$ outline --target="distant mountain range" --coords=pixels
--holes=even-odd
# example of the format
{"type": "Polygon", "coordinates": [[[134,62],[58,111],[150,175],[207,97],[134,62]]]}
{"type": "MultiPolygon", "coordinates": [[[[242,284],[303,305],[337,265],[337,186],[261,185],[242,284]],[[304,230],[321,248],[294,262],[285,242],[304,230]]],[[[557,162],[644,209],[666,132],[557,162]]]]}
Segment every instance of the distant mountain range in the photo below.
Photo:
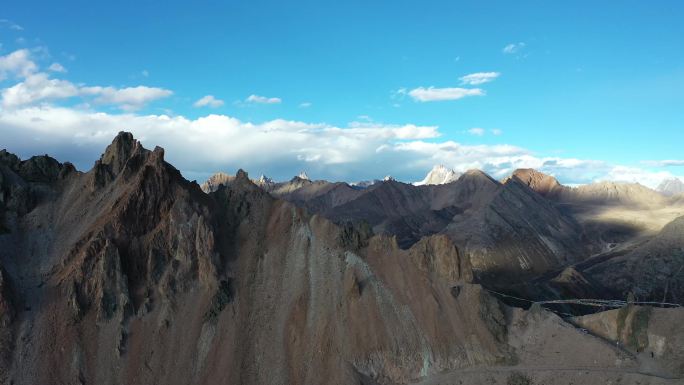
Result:
{"type": "Polygon", "coordinates": [[[684,309],[638,306],[634,300],[684,304],[684,201],[681,195],[670,197],[637,184],[601,183],[571,188],[538,171],[522,168],[500,182],[478,169],[459,174],[438,165],[417,186],[390,179],[359,185],[310,179],[305,173],[281,183],[262,176],[252,181],[246,172],[216,174],[200,186],[187,180],[166,160],[163,148],[146,149],[129,133],[121,132],[85,173],[45,155],[22,159],[4,150],[0,151],[0,384],[349,384],[380,385],[420,383],[516,384],[569,383],[678,384],[683,376],[684,309]]]}
{"type": "MultiPolygon", "coordinates": [[[[342,225],[346,223],[367,226],[375,233],[394,235],[400,248],[409,248],[423,237],[435,234],[445,234],[468,255],[473,271],[479,280],[493,286],[507,286],[570,264],[578,263],[589,256],[629,245],[645,236],[652,236],[668,222],[684,214],[684,207],[677,197],[671,198],[637,183],[602,182],[574,187],[564,186],[551,176],[532,169],[518,169],[502,181],[497,181],[478,169],[459,174],[442,166],[435,166],[422,181],[412,185],[388,179],[350,185],[343,182],[313,181],[296,177],[289,181],[261,186],[272,195],[289,201],[342,225]],[[653,222],[644,211],[659,212],[659,220],[653,222]]],[[[207,181],[204,188],[216,185],[207,181]]]]}
{"type": "Polygon", "coordinates": [[[667,196],[671,196],[675,195],[684,194],[684,182],[678,178],[671,178],[662,181],[656,190],[667,196]]]}

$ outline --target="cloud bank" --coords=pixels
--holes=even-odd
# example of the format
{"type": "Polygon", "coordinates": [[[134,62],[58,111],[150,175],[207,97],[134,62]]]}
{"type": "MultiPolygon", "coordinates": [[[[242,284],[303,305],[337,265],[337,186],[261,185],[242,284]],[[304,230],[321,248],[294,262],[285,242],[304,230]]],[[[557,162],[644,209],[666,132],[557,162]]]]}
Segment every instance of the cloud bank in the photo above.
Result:
{"type": "MultiPolygon", "coordinates": [[[[191,179],[202,180],[217,171],[233,172],[241,167],[256,175],[263,173],[278,179],[290,178],[296,171],[305,170],[314,178],[353,181],[377,178],[389,174],[402,181],[419,181],[434,164],[443,164],[458,171],[479,168],[497,178],[504,178],[517,168],[532,167],[555,176],[565,183],[586,183],[598,180],[635,181],[653,187],[673,174],[663,171],[657,172],[594,160],[540,156],[525,148],[504,144],[473,145],[445,139],[437,126],[408,123],[397,124],[381,123],[365,118],[340,126],[325,123],[280,119],[257,122],[244,121],[229,115],[211,114],[194,119],[163,114],[144,114],[137,111],[148,103],[172,95],[172,91],[143,85],[131,87],[88,86],[53,77],[40,69],[27,50],[19,50],[0,57],[0,74],[8,85],[0,90],[0,146],[23,157],[48,153],[63,161],[73,161],[80,170],[89,169],[115,135],[122,130],[130,131],[149,148],[160,145],[166,149],[167,159],[191,179]],[[101,111],[98,106],[116,106],[120,111],[101,111]]],[[[403,93],[419,101],[450,100],[485,94],[481,89],[420,87],[403,93]]],[[[222,102],[210,94],[194,102],[196,106],[219,107],[222,102]]],[[[281,98],[252,95],[245,100],[252,103],[281,103],[281,98]]],[[[469,132],[477,136],[502,134],[500,129],[473,128],[469,132]]],[[[680,161],[660,161],[659,165],[679,165],[680,161]]]]}

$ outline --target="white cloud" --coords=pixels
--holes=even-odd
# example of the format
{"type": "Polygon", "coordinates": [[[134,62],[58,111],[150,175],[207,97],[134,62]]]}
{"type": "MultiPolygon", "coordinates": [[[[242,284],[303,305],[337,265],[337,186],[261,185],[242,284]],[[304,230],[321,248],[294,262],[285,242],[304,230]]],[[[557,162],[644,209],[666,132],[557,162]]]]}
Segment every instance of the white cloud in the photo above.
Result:
{"type": "Polygon", "coordinates": [[[488,130],[483,128],[476,127],[474,128],[468,129],[466,132],[472,135],[477,136],[483,136],[488,132],[492,134],[493,135],[497,136],[502,135],[503,131],[499,129],[492,129],[488,130]]]}
{"type": "Polygon", "coordinates": [[[30,51],[27,49],[21,49],[4,56],[0,56],[0,81],[10,76],[16,76],[25,77],[30,75],[38,70],[38,66],[30,59],[30,51]]]}
{"type": "Polygon", "coordinates": [[[38,102],[70,98],[78,95],[79,91],[78,87],[68,81],[56,79],[50,79],[46,73],[38,73],[29,76],[23,81],[11,87],[5,89],[1,92],[3,108],[13,108],[38,102]]]}
{"type": "Polygon", "coordinates": [[[680,166],[684,166],[684,160],[649,160],[647,161],[643,161],[642,163],[649,166],[656,167],[663,167],[680,166]]]}
{"type": "Polygon", "coordinates": [[[160,88],[143,86],[130,87],[118,89],[113,87],[108,87],[94,86],[92,87],[81,87],[79,92],[83,95],[95,97],[94,102],[101,104],[110,104],[115,105],[124,110],[130,111],[139,109],[148,103],[159,99],[168,97],[172,95],[172,91],[160,88]]]}
{"type": "Polygon", "coordinates": [[[485,129],[481,128],[472,128],[468,130],[468,131],[471,135],[482,136],[485,134],[485,129]]]}
{"type": "Polygon", "coordinates": [[[44,102],[75,97],[93,97],[95,103],[115,105],[124,110],[130,111],[139,109],[151,101],[170,96],[172,92],[164,89],[144,86],[131,87],[119,89],[112,87],[104,87],[96,86],[92,87],[78,86],[66,80],[52,79],[45,73],[36,73],[27,77],[21,82],[1,91],[3,108],[12,108],[44,102]]]}
{"type": "Polygon", "coordinates": [[[95,159],[120,129],[130,130],[148,146],[160,145],[165,147],[170,160],[183,170],[195,170],[212,171],[223,168],[286,167],[299,170],[304,162],[316,160],[312,167],[328,167],[335,169],[334,165],[339,165],[341,171],[364,170],[372,163],[378,147],[410,140],[433,138],[440,134],[435,126],[365,124],[359,123],[343,127],[278,119],[258,124],[242,121],[226,115],[210,115],[195,119],[162,115],[112,114],[45,105],[0,111],[0,128],[3,138],[11,138],[4,144],[11,150],[23,153],[53,153],[61,147],[70,157],[95,159]],[[76,156],[79,151],[85,155],[76,156]]]}
{"type": "Polygon", "coordinates": [[[251,95],[245,99],[245,102],[249,103],[270,104],[278,104],[282,102],[283,101],[279,98],[275,97],[267,97],[253,94],[251,95]]]}
{"type": "Polygon", "coordinates": [[[192,120],[182,116],[142,115],[131,113],[114,114],[47,105],[0,110],[0,136],[8,149],[24,156],[46,153],[53,154],[64,160],[74,161],[82,168],[89,168],[104,148],[120,130],[129,130],[149,148],[159,145],[165,148],[167,159],[191,178],[203,178],[216,170],[233,171],[241,167],[258,174],[264,172],[282,179],[304,168],[324,178],[352,181],[377,177],[390,173],[402,180],[417,180],[437,163],[462,172],[476,167],[499,179],[509,176],[516,168],[531,167],[558,177],[563,183],[578,184],[601,180],[635,181],[653,187],[672,174],[614,165],[601,161],[554,157],[541,157],[524,148],[510,145],[465,145],[450,140],[440,141],[438,126],[398,125],[363,122],[353,122],[344,127],[279,119],[258,123],[246,122],[229,116],[212,114],[192,120]]]}
{"type": "Polygon", "coordinates": [[[195,107],[203,107],[207,106],[209,107],[216,108],[220,107],[224,105],[224,101],[219,99],[217,99],[212,95],[206,95],[198,100],[192,105],[195,107]]]}
{"type": "MultiPolygon", "coordinates": [[[[121,88],[84,85],[50,77],[47,72],[40,72],[29,50],[18,50],[0,58],[0,79],[17,78],[16,83],[1,90],[0,131],[3,146],[24,156],[47,153],[56,155],[59,159],[74,161],[82,168],[88,168],[119,130],[130,130],[149,148],[159,144],[167,149],[167,159],[182,170],[186,176],[203,175],[219,170],[231,171],[240,168],[281,176],[306,168],[325,178],[350,181],[376,178],[389,173],[403,180],[415,180],[436,164],[443,164],[458,171],[479,168],[498,178],[507,177],[515,168],[532,167],[558,177],[564,183],[575,184],[607,179],[638,182],[653,187],[672,174],[610,164],[600,161],[553,157],[541,157],[524,148],[508,145],[465,145],[449,140],[438,140],[441,135],[437,126],[409,124],[382,124],[360,116],[358,121],[343,126],[278,119],[259,123],[247,122],[229,116],[212,114],[195,119],[178,116],[137,114],[133,112],[148,103],[172,95],[171,90],[144,86],[121,88]],[[63,107],[55,104],[71,98],[81,98],[82,105],[103,104],[119,106],[125,113],[109,113],[81,107],[63,107]]],[[[412,90],[400,89],[391,96],[398,99],[410,96],[416,101],[452,100],[485,94],[482,89],[421,87],[412,90]]],[[[281,103],[279,98],[250,95],[246,103],[281,103]]],[[[194,105],[218,106],[222,101],[208,94],[194,105]]],[[[652,166],[684,165],[684,160],[645,161],[652,166]]],[[[468,131],[479,136],[487,134],[500,135],[502,130],[474,128],[468,131]]],[[[49,69],[58,73],[60,69],[54,62],[49,69]]],[[[299,107],[306,107],[311,104],[305,101],[299,107]]],[[[468,81],[476,81],[472,73],[468,81]]]]}
{"type": "Polygon", "coordinates": [[[518,52],[523,49],[526,45],[524,42],[519,42],[517,43],[512,43],[505,46],[502,50],[503,53],[508,54],[513,54],[518,52]]]}
{"type": "MultiPolygon", "coordinates": [[[[137,110],[152,101],[170,96],[172,91],[160,88],[143,86],[121,88],[77,85],[66,80],[54,79],[46,72],[38,72],[38,67],[31,57],[31,52],[27,49],[21,49],[4,56],[0,56],[0,81],[9,76],[16,76],[23,79],[22,81],[2,90],[0,94],[2,98],[0,102],[4,108],[14,108],[32,104],[76,97],[93,97],[95,103],[115,105],[124,110],[137,110]]],[[[58,63],[53,63],[47,68],[53,72],[66,72],[65,68],[58,63]]]]}
{"type": "Polygon", "coordinates": [[[479,73],[474,73],[463,76],[459,78],[461,84],[468,85],[477,85],[482,84],[493,81],[500,76],[500,72],[477,72],[479,73]]]}
{"type": "Polygon", "coordinates": [[[65,67],[63,67],[60,63],[54,62],[56,63],[52,63],[48,68],[50,71],[60,73],[66,73],[67,71],[65,67]]]}
{"type": "Polygon", "coordinates": [[[443,88],[427,87],[429,88],[420,87],[411,90],[407,93],[415,100],[421,102],[456,100],[469,96],[481,96],[486,94],[482,89],[476,88],[472,89],[460,88],[443,88]]]}
{"type": "Polygon", "coordinates": [[[299,108],[308,108],[312,106],[312,103],[310,102],[303,102],[299,104],[299,108]]]}

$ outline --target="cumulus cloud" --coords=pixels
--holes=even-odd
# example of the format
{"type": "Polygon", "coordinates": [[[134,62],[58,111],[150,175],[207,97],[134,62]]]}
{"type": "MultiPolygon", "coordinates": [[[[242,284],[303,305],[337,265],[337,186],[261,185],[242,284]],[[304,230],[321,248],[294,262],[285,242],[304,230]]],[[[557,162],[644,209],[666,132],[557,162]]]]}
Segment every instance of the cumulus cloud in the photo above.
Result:
{"type": "MultiPolygon", "coordinates": [[[[40,72],[28,50],[18,50],[0,58],[0,77],[17,79],[16,83],[1,90],[0,133],[3,147],[24,157],[48,153],[62,160],[74,161],[81,169],[87,169],[120,130],[129,130],[148,147],[160,145],[166,148],[167,159],[182,170],[186,177],[201,179],[218,170],[229,171],[244,168],[255,173],[265,173],[281,179],[296,170],[306,169],[323,178],[352,181],[380,177],[389,173],[404,181],[419,180],[434,164],[443,164],[458,171],[479,168],[498,179],[507,176],[516,168],[531,167],[558,177],[564,183],[578,184],[601,180],[635,181],[653,187],[672,173],[610,164],[606,162],[569,158],[539,156],[522,147],[507,145],[466,145],[450,140],[442,140],[438,126],[411,124],[383,124],[359,116],[359,120],[343,126],[279,119],[262,122],[249,122],[225,115],[212,114],[195,119],[182,116],[146,115],[134,112],[149,102],[172,95],[171,91],[161,88],[142,86],[122,88],[83,85],[66,80],[53,78],[46,72],[40,72]],[[115,113],[58,105],[73,98],[122,108],[123,112],[115,113]]],[[[411,90],[401,89],[395,95],[403,97],[408,95],[418,101],[449,100],[485,94],[480,88],[421,88],[411,90]]],[[[280,103],[281,99],[252,95],[245,100],[249,103],[280,103]]],[[[501,134],[499,129],[474,128],[469,131],[474,135],[501,134]]],[[[200,105],[217,106],[220,100],[208,95],[194,103],[200,105]]],[[[681,160],[654,161],[653,166],[684,165],[681,160]]]]}
{"type": "Polygon", "coordinates": [[[500,76],[500,72],[477,72],[479,73],[474,73],[463,76],[459,78],[459,79],[463,85],[478,85],[493,81],[500,76]]]}
{"type": "Polygon", "coordinates": [[[153,101],[170,96],[173,94],[170,90],[154,87],[141,86],[121,88],[95,86],[91,87],[81,87],[79,92],[83,95],[94,96],[95,103],[116,105],[121,109],[129,111],[140,109],[146,104],[153,101]]]}
{"type": "MultiPolygon", "coordinates": [[[[38,66],[30,57],[30,50],[22,49],[0,57],[0,79],[12,76],[24,79],[19,82],[2,90],[0,104],[5,108],[16,108],[37,103],[48,102],[76,97],[93,98],[94,103],[114,105],[124,110],[136,110],[141,108],[146,104],[155,100],[170,96],[172,91],[160,88],[141,86],[122,88],[78,85],[66,80],[51,78],[47,72],[38,72],[38,66]]],[[[53,63],[48,69],[54,72],[65,72],[65,68],[58,63],[53,63]]]]}
{"type": "Polygon", "coordinates": [[[245,99],[245,102],[249,103],[268,104],[278,104],[282,102],[281,98],[275,97],[268,97],[252,94],[245,99]]]}
{"type": "Polygon", "coordinates": [[[38,66],[30,59],[30,51],[27,49],[21,49],[4,56],[0,56],[0,80],[3,80],[10,76],[14,76],[25,77],[30,75],[38,70],[38,66]]]}
{"type": "Polygon", "coordinates": [[[478,88],[469,89],[465,88],[451,88],[419,87],[408,91],[408,94],[415,100],[421,102],[441,101],[450,100],[456,100],[470,96],[481,96],[485,95],[485,91],[478,88]]]}
{"type": "Polygon", "coordinates": [[[45,73],[38,73],[29,76],[23,81],[2,91],[2,105],[6,108],[15,108],[40,102],[78,97],[93,97],[95,103],[115,105],[124,110],[130,111],[139,109],[151,101],[170,96],[172,92],[164,89],[144,86],[131,87],[119,89],[112,87],[93,86],[93,87],[78,86],[66,80],[52,79],[45,73]]]}
{"type": "Polygon", "coordinates": [[[518,52],[523,49],[526,45],[524,42],[519,42],[515,43],[511,43],[505,46],[501,51],[505,54],[513,54],[518,52]]]}
{"type": "Polygon", "coordinates": [[[1,94],[2,100],[2,106],[5,108],[13,108],[42,101],[46,101],[70,98],[79,95],[79,88],[68,81],[56,79],[50,79],[46,73],[36,73],[28,76],[21,82],[3,90],[1,94]]]}
{"type": "MultiPolygon", "coordinates": [[[[94,103],[114,105],[128,111],[140,109],[147,103],[172,95],[172,91],[155,87],[139,86],[122,88],[78,85],[66,80],[51,78],[47,72],[39,72],[39,66],[31,59],[31,52],[27,49],[21,49],[4,56],[0,56],[0,81],[11,75],[24,80],[2,90],[0,104],[5,108],[15,108],[32,104],[76,97],[93,98],[94,103]]],[[[65,68],[59,63],[52,63],[47,70],[54,72],[66,72],[65,68]]]]}
{"type": "Polygon", "coordinates": [[[601,180],[637,182],[653,187],[672,174],[614,165],[601,161],[554,157],[540,157],[525,148],[509,145],[465,145],[451,140],[441,141],[438,126],[398,125],[354,121],[343,127],[326,124],[277,119],[260,123],[246,122],[230,116],[211,114],[193,120],[182,116],[146,115],[131,113],[114,114],[47,105],[0,111],[0,129],[5,147],[24,156],[48,153],[76,162],[81,168],[88,168],[119,130],[129,130],[148,147],[159,145],[165,147],[168,160],[181,169],[188,178],[202,179],[217,170],[234,172],[239,167],[255,173],[267,173],[282,180],[297,170],[306,169],[323,178],[352,181],[377,177],[391,173],[401,180],[419,180],[434,164],[442,164],[461,172],[474,168],[481,169],[500,180],[519,168],[534,168],[558,177],[564,183],[578,184],[601,180]]]}
{"type": "Polygon", "coordinates": [[[224,101],[219,99],[217,99],[212,95],[206,95],[198,100],[192,105],[195,107],[209,107],[216,108],[220,107],[224,105],[224,101]]]}
{"type": "Polygon", "coordinates": [[[55,62],[56,63],[52,63],[48,68],[50,71],[60,73],[65,73],[67,72],[66,68],[59,63],[55,62]]]}
{"type": "MultiPolygon", "coordinates": [[[[162,115],[114,114],[46,105],[0,111],[0,127],[9,149],[23,154],[44,153],[66,153],[69,158],[95,160],[119,130],[130,130],[148,146],[161,145],[165,147],[170,161],[183,170],[214,171],[220,169],[228,170],[240,167],[250,169],[286,168],[290,170],[302,169],[309,162],[308,169],[329,167],[344,173],[355,170],[359,172],[369,169],[379,155],[376,150],[384,145],[394,146],[398,142],[433,138],[439,135],[437,127],[430,126],[353,123],[345,127],[278,119],[260,123],[245,122],[227,115],[210,115],[195,119],[162,115]]],[[[378,170],[385,166],[375,165],[378,170]]]]}

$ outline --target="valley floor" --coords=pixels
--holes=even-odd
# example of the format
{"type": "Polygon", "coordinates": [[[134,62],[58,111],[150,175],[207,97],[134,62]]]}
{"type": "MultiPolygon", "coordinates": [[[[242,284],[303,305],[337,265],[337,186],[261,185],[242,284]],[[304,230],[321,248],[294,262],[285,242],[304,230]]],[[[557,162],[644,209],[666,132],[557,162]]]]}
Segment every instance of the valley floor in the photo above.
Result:
{"type": "Polygon", "coordinates": [[[558,365],[560,366],[507,366],[468,368],[439,374],[424,378],[414,383],[418,385],[490,385],[494,384],[517,385],[541,385],[552,384],[556,385],[603,384],[621,384],[666,385],[684,384],[684,379],[655,374],[643,373],[637,370],[629,368],[605,367],[574,367],[558,365]]]}

